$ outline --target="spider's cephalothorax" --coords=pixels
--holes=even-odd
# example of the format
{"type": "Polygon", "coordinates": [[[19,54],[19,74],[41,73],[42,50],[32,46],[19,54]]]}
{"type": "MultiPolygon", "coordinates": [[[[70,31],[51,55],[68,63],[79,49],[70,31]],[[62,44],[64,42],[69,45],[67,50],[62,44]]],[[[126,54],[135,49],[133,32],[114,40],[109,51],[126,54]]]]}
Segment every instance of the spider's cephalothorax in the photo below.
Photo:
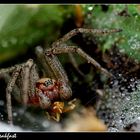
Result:
{"type": "Polygon", "coordinates": [[[53,102],[61,100],[66,100],[70,98],[72,94],[72,93],[71,89],[67,87],[63,81],[51,79],[52,78],[43,78],[39,79],[36,83],[36,91],[34,95],[35,96],[29,97],[29,99],[28,103],[33,105],[37,105],[41,107],[41,108],[48,109],[51,105],[53,102]]]}

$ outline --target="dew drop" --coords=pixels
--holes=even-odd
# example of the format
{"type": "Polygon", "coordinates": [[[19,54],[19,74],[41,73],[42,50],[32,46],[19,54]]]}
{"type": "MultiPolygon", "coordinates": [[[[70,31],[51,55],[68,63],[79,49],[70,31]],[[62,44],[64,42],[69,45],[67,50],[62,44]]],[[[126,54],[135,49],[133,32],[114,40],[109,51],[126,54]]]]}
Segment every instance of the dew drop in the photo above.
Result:
{"type": "Polygon", "coordinates": [[[17,115],[17,113],[15,112],[13,112],[13,116],[16,117],[17,115]]]}
{"type": "Polygon", "coordinates": [[[49,121],[44,121],[42,124],[43,127],[48,128],[50,126],[48,122],[49,121]]]}
{"type": "Polygon", "coordinates": [[[108,130],[110,132],[118,132],[119,130],[118,129],[113,127],[109,127],[108,130]]]}
{"type": "Polygon", "coordinates": [[[125,99],[125,100],[130,101],[131,97],[129,96],[128,95],[125,99]]]}
{"type": "Polygon", "coordinates": [[[125,49],[120,49],[120,53],[124,53],[125,51],[125,49]]]}
{"type": "Polygon", "coordinates": [[[0,116],[1,120],[4,120],[3,116],[0,112],[0,116]]]}

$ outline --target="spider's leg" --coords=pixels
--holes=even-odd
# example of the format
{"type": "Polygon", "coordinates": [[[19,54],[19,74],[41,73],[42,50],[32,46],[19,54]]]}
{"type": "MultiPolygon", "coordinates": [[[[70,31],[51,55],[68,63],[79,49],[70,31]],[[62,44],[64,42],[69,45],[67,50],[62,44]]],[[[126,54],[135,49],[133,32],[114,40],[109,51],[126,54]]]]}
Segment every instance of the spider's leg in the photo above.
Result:
{"type": "Polygon", "coordinates": [[[29,95],[31,98],[35,95],[36,91],[36,81],[40,80],[39,79],[39,76],[36,68],[36,64],[34,64],[31,69],[30,74],[30,78],[29,91],[29,95]]]}
{"type": "MultiPolygon", "coordinates": [[[[59,47],[71,38],[79,33],[88,33],[98,35],[105,35],[118,32],[123,31],[120,29],[112,29],[108,30],[98,29],[92,29],[76,28],[78,29],[74,29],[66,34],[61,38],[52,44],[52,47],[50,50],[54,49],[53,50],[57,49],[55,48],[59,48],[58,50],[62,47],[59,47]]],[[[75,52],[79,53],[82,56],[94,65],[103,72],[109,74],[110,76],[109,72],[108,72],[103,68],[101,67],[99,63],[98,63],[93,59],[90,57],[80,49],[76,49],[78,50],[76,52],[75,49],[72,49],[72,48],[68,50],[69,49],[67,49],[62,48],[61,50],[63,54],[63,50],[64,49],[65,51],[64,52],[67,51],[66,53],[75,52]]],[[[47,59],[49,59],[49,57],[52,57],[51,59],[54,59],[52,60],[57,61],[56,59],[58,59],[54,56],[52,55],[56,53],[51,53],[50,55],[47,53],[46,54],[46,57],[48,57],[47,59]]],[[[64,74],[65,78],[63,79],[67,79],[66,76],[67,78],[66,74],[63,73],[65,72],[56,72],[61,76],[59,77],[64,77],[60,74],[64,74]]],[[[55,68],[53,65],[55,62],[52,61],[52,65],[51,63],[50,65],[55,68]]],[[[50,49],[46,49],[46,53],[48,50],[50,49]]],[[[61,64],[57,64],[55,65],[59,65],[61,64]]],[[[58,66],[59,68],[62,66],[58,66]]],[[[61,53],[60,51],[59,53],[61,53]]],[[[56,69],[55,71],[57,71],[56,69]]]]}
{"type": "Polygon", "coordinates": [[[41,46],[37,46],[36,49],[36,53],[39,59],[42,64],[42,65],[46,72],[49,72],[45,74],[47,75],[48,74],[50,78],[59,79],[61,79],[67,83],[68,82],[68,78],[66,73],[62,66],[62,65],[56,56],[52,54],[53,55],[44,55],[44,51],[42,47],[41,46]]]}
{"type": "Polygon", "coordinates": [[[46,51],[46,55],[54,55],[64,53],[71,53],[69,52],[73,53],[77,53],[85,59],[87,60],[87,62],[92,64],[93,65],[99,70],[103,73],[110,77],[114,76],[105,69],[96,61],[82,50],[82,49],[75,46],[62,46],[64,47],[59,46],[55,48],[51,48],[47,50],[46,51]]]}
{"type": "Polygon", "coordinates": [[[76,98],[72,99],[74,100],[69,101],[67,106],[63,109],[63,113],[66,112],[72,111],[76,106],[77,102],[78,103],[76,98]]]}
{"type": "Polygon", "coordinates": [[[54,74],[56,79],[60,79],[66,83],[68,83],[68,81],[69,81],[66,73],[62,66],[62,65],[59,60],[56,56],[52,54],[52,55],[47,56],[49,55],[45,55],[46,60],[50,66],[51,69],[54,74]]]}
{"type": "Polygon", "coordinates": [[[85,77],[85,75],[78,67],[78,65],[72,53],[68,53],[70,60],[72,64],[78,73],[83,77],[85,77]]]}
{"type": "Polygon", "coordinates": [[[52,47],[55,48],[59,46],[70,39],[71,38],[79,33],[88,33],[98,35],[103,35],[119,32],[123,30],[119,29],[112,29],[108,30],[98,29],[90,29],[80,28],[76,28],[78,29],[74,29],[69,32],[66,34],[61,38],[52,44],[52,47]]]}
{"type": "Polygon", "coordinates": [[[61,87],[60,85],[59,88],[60,98],[65,100],[69,99],[72,95],[72,91],[70,86],[69,84],[69,80],[66,73],[57,57],[58,56],[56,56],[53,54],[50,55],[50,54],[45,53],[45,56],[46,60],[50,66],[51,69],[55,76],[55,79],[59,82],[57,83],[61,83],[61,87]]]}
{"type": "MultiPolygon", "coordinates": [[[[12,92],[15,99],[19,102],[21,102],[21,96],[19,95],[21,95],[20,92],[20,91],[17,85],[14,85],[13,92],[12,92]]],[[[10,74],[6,73],[2,73],[4,74],[0,75],[0,78],[4,79],[4,80],[6,83],[7,85],[8,83],[9,82],[11,78],[10,74]]]]}
{"type": "MultiPolygon", "coordinates": [[[[8,68],[4,68],[0,70],[0,75],[3,75],[5,73],[9,73],[14,71],[19,65],[16,65],[8,68]]],[[[22,65],[22,64],[21,63],[21,65],[22,65]]]]}
{"type": "Polygon", "coordinates": [[[6,89],[6,94],[7,106],[8,118],[8,122],[11,124],[13,124],[12,109],[11,97],[11,93],[12,91],[18,76],[19,76],[21,70],[21,66],[17,66],[14,71],[12,75],[12,78],[9,82],[6,89]]]}
{"type": "Polygon", "coordinates": [[[44,53],[42,48],[39,46],[36,48],[40,51],[40,54],[39,55],[43,57],[41,57],[42,58],[44,57],[45,58],[45,62],[43,59],[43,64],[46,69],[49,69],[50,73],[51,71],[51,75],[52,77],[50,78],[53,78],[59,82],[57,83],[59,83],[62,85],[58,88],[60,88],[59,92],[62,93],[60,98],[63,99],[67,99],[72,95],[72,91],[69,85],[69,81],[67,75],[60,62],[56,56],[52,54],[50,55],[45,54],[45,55],[42,56],[42,54],[41,52],[43,52],[44,53]]]}
{"type": "Polygon", "coordinates": [[[44,76],[43,74],[43,76],[46,77],[49,75],[50,78],[56,78],[55,74],[53,73],[52,69],[45,57],[43,48],[41,46],[37,46],[35,49],[35,51],[37,56],[38,62],[39,60],[39,64],[42,68],[44,76]]]}
{"type": "Polygon", "coordinates": [[[29,89],[30,79],[30,75],[31,69],[33,65],[33,61],[34,60],[30,59],[25,63],[24,67],[22,67],[23,70],[22,71],[23,75],[22,80],[22,95],[21,93],[23,104],[26,105],[28,101],[28,95],[29,89]]]}

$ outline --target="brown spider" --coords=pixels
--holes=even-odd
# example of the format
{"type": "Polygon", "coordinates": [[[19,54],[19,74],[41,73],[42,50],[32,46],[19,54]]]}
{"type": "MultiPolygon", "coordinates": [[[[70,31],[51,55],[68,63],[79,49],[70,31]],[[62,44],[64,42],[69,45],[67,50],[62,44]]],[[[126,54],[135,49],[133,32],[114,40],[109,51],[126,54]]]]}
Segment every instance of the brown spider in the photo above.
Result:
{"type": "Polygon", "coordinates": [[[52,118],[56,120],[58,122],[60,118],[60,114],[74,109],[75,107],[75,99],[69,102],[67,102],[67,107],[63,102],[69,100],[72,95],[72,92],[67,75],[64,70],[56,55],[63,53],[77,53],[82,57],[87,60],[88,63],[90,63],[103,73],[110,77],[112,74],[110,73],[105,69],[101,67],[101,65],[92,58],[81,49],[75,46],[67,46],[67,45],[63,43],[69,40],[69,39],[79,33],[91,33],[97,35],[101,35],[118,32],[122,31],[119,29],[106,30],[94,29],[90,29],[78,28],[71,31],[58,40],[52,44],[52,47],[45,50],[43,50],[40,46],[36,47],[36,53],[42,67],[42,70],[45,76],[49,75],[49,78],[41,78],[40,80],[38,72],[36,68],[36,63],[31,59],[30,59],[25,63],[16,65],[12,67],[3,69],[0,70],[0,76],[4,78],[6,82],[7,80],[6,96],[7,104],[8,120],[11,125],[13,123],[12,112],[11,93],[13,92],[14,97],[20,102],[24,104],[25,105],[31,105],[38,106],[46,110],[47,110],[47,112],[48,118],[52,118]],[[10,73],[12,73],[11,76],[13,78],[10,78],[10,73]]]}

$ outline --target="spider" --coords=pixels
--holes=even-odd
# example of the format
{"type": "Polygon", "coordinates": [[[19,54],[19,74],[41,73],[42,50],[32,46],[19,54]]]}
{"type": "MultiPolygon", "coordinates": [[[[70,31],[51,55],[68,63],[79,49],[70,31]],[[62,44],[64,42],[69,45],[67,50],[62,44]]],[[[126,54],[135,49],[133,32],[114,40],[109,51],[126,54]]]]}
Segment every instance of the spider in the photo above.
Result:
{"type": "Polygon", "coordinates": [[[67,112],[74,109],[76,105],[75,106],[76,99],[69,101],[72,95],[72,91],[70,85],[67,74],[66,73],[56,55],[64,53],[76,53],[80,55],[82,57],[87,60],[87,62],[92,64],[93,65],[101,72],[106,75],[110,77],[113,75],[105,69],[97,62],[80,48],[75,46],[68,46],[64,43],[67,41],[71,38],[79,33],[89,33],[97,35],[103,35],[118,32],[122,31],[119,29],[104,30],[98,29],[92,29],[78,28],[72,30],[66,34],[61,38],[53,43],[52,44],[51,48],[46,48],[48,49],[43,50],[43,48],[39,46],[36,47],[36,54],[39,61],[43,72],[46,78],[42,77],[40,78],[36,63],[35,63],[33,59],[31,59],[27,60],[27,62],[13,66],[8,68],[4,68],[0,70],[0,77],[3,77],[7,83],[6,94],[6,102],[8,118],[8,122],[13,125],[11,93],[12,94],[13,92],[14,97],[25,106],[29,105],[38,106],[46,110],[47,112],[48,118],[52,118],[57,121],[61,120],[60,119],[60,115],[65,112],[67,112]]]}

